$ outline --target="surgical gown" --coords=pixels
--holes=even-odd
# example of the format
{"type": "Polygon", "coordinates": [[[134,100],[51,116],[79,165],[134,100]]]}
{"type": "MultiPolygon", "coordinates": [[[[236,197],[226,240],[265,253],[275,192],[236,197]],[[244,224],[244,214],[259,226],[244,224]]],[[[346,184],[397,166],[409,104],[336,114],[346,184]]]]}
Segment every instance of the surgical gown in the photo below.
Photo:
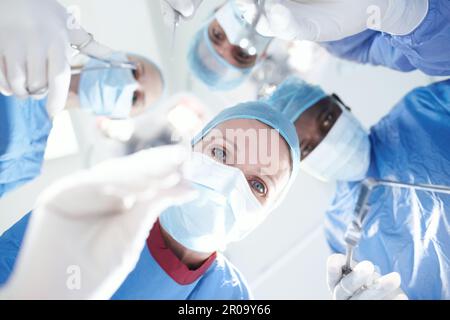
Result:
{"type": "MultiPolygon", "coordinates": [[[[450,195],[385,187],[379,187],[374,190],[368,201],[370,208],[364,225],[362,237],[354,256],[355,261],[369,260],[378,266],[380,273],[384,274],[395,271],[401,275],[402,288],[410,299],[450,299],[450,195]]],[[[378,179],[386,179],[410,183],[417,183],[450,186],[450,79],[426,87],[415,89],[400,101],[387,116],[370,130],[371,149],[371,161],[368,176],[378,179]]],[[[359,190],[360,183],[339,182],[333,202],[326,215],[326,234],[328,242],[334,252],[345,253],[344,233],[352,218],[359,190]]]]}
{"type": "Polygon", "coordinates": [[[361,33],[338,41],[328,42],[323,42],[322,45],[331,53],[342,58],[360,63],[368,63],[374,65],[380,65],[401,71],[410,71],[418,69],[426,74],[434,76],[446,76],[450,75],[450,1],[446,0],[430,0],[428,13],[423,21],[412,33],[402,36],[394,36],[384,33],[371,30],[367,30],[361,33]]]}
{"type": "Polygon", "coordinates": [[[45,106],[47,100],[20,99],[13,96],[4,96],[0,94],[0,198],[6,193],[22,185],[31,180],[40,174],[47,142],[50,131],[52,127],[52,123],[48,116],[45,106]]]}
{"type": "MultiPolygon", "coordinates": [[[[217,253],[212,255],[198,270],[190,270],[167,248],[161,235],[159,222],[156,222],[147,239],[147,243],[142,251],[136,266],[113,296],[112,299],[124,300],[145,299],[155,300],[159,299],[174,300],[205,300],[209,299],[226,300],[246,300],[252,298],[245,280],[232,264],[222,255],[217,253]]],[[[3,234],[0,238],[0,286],[5,284],[12,270],[23,239],[30,214],[28,214],[3,234]]]]}

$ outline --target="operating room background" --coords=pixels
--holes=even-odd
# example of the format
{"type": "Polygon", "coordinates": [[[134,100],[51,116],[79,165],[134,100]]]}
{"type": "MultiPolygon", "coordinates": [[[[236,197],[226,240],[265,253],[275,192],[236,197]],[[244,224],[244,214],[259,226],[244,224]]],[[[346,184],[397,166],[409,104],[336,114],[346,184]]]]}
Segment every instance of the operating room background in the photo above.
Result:
{"type": "MultiPolygon", "coordinates": [[[[333,185],[322,183],[301,173],[284,204],[275,212],[253,233],[246,239],[230,246],[225,253],[246,277],[256,298],[267,299],[329,299],[325,276],[325,262],[329,254],[322,228],[323,215],[332,197],[333,185]]],[[[192,35],[205,21],[214,7],[223,2],[219,0],[209,0],[204,3],[195,19],[181,24],[172,42],[173,34],[170,29],[164,26],[158,0],[62,0],[63,4],[68,5],[80,15],[82,25],[100,41],[115,49],[137,53],[149,57],[163,69],[167,86],[166,96],[185,91],[193,92],[208,108],[211,115],[225,107],[240,101],[254,99],[256,92],[255,83],[248,83],[233,92],[223,93],[213,92],[193,79],[187,66],[186,55],[192,35]]],[[[299,45],[303,50],[294,50],[292,59],[301,62],[304,74],[308,80],[321,84],[327,91],[337,93],[367,127],[377,122],[405,94],[414,87],[425,85],[435,80],[419,72],[401,73],[381,68],[358,65],[336,59],[322,53],[313,56],[309,51],[310,45],[299,45]]],[[[32,209],[39,192],[54,180],[75,170],[88,167],[100,159],[107,158],[116,144],[104,138],[96,128],[96,119],[79,111],[65,112],[56,118],[49,142],[43,173],[38,179],[22,188],[9,194],[0,200],[0,234],[32,209]]]]}

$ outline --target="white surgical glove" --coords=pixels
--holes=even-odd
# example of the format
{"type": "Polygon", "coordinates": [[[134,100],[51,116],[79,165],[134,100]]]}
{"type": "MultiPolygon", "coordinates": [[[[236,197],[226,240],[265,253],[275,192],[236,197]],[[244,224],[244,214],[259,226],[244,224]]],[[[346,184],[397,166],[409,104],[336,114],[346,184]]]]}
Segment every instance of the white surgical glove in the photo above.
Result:
{"type": "Polygon", "coordinates": [[[342,278],[342,268],[346,262],[346,257],[341,254],[332,254],[327,261],[327,280],[329,289],[332,294],[333,299],[338,300],[403,300],[408,299],[400,287],[401,282],[400,275],[395,272],[382,276],[375,272],[374,265],[369,261],[363,261],[359,263],[353,263],[352,272],[342,278]]]}
{"type": "MultiPolygon", "coordinates": [[[[48,93],[47,111],[51,117],[65,107],[71,78],[70,67],[71,44],[78,45],[86,44],[90,38],[89,34],[79,26],[74,17],[62,6],[56,0],[0,0],[0,93],[4,95],[13,95],[23,98],[29,97],[42,98],[48,93]]],[[[83,50],[83,52],[103,57],[108,56],[112,51],[92,40],[83,50]]]]}
{"type": "Polygon", "coordinates": [[[181,178],[181,166],[186,154],[180,146],[152,148],[127,157],[107,161],[89,170],[82,171],[62,179],[43,192],[31,217],[24,242],[10,280],[1,294],[2,298],[13,299],[109,299],[133,269],[138,260],[151,228],[161,211],[173,204],[191,199],[193,195],[191,190],[181,178]]]}
{"type": "MultiPolygon", "coordinates": [[[[428,0],[323,0],[319,1],[313,0],[266,0],[266,9],[267,19],[263,19],[257,29],[261,34],[287,40],[294,40],[329,41],[338,40],[361,32],[367,29],[372,29],[398,35],[403,35],[411,32],[421,23],[428,10],[428,0]]],[[[252,11],[253,0],[235,0],[238,2],[245,3],[248,11],[252,11]]]]}
{"type": "Polygon", "coordinates": [[[203,0],[160,0],[161,8],[165,24],[172,27],[177,19],[177,14],[181,15],[181,17],[185,19],[189,19],[193,17],[203,0]]]}

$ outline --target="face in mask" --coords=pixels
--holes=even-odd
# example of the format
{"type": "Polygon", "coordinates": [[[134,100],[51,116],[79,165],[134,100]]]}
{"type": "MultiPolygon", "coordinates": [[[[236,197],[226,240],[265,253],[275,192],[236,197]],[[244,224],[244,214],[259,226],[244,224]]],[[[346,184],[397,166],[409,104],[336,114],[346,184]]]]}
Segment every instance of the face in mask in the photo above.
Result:
{"type": "MultiPolygon", "coordinates": [[[[81,108],[89,111],[95,114],[119,119],[129,117],[133,103],[133,96],[135,91],[139,86],[130,69],[114,68],[104,68],[106,63],[92,58],[86,65],[80,77],[79,92],[78,92],[81,108]]],[[[126,62],[128,60],[125,54],[121,53],[115,53],[109,59],[126,62]]]]}
{"type": "Polygon", "coordinates": [[[217,11],[212,21],[211,21],[198,32],[192,41],[188,56],[189,65],[194,75],[205,84],[212,89],[217,90],[230,90],[235,88],[242,84],[262,58],[263,54],[271,41],[271,38],[261,36],[241,17],[238,9],[235,4],[228,2],[217,11]]]}
{"type": "Polygon", "coordinates": [[[241,4],[234,1],[228,1],[223,7],[219,9],[215,15],[217,21],[225,33],[228,40],[232,45],[238,46],[244,50],[250,55],[261,55],[266,49],[272,38],[260,35],[245,18],[246,14],[253,18],[247,20],[251,21],[256,18],[256,13],[246,9],[245,3],[241,4]]]}
{"type": "Polygon", "coordinates": [[[251,231],[264,219],[265,215],[263,207],[253,194],[242,171],[236,168],[222,164],[201,153],[194,152],[187,168],[186,179],[192,183],[198,191],[197,199],[179,206],[174,206],[165,211],[160,217],[160,222],[163,228],[178,242],[187,248],[199,252],[211,252],[224,249],[228,243],[240,240],[251,231]]]}
{"type": "Polygon", "coordinates": [[[370,162],[370,142],[367,131],[363,128],[361,124],[354,116],[339,103],[342,113],[328,133],[320,143],[305,159],[300,162],[300,168],[306,172],[324,181],[355,181],[364,179],[366,175],[370,162]]]}

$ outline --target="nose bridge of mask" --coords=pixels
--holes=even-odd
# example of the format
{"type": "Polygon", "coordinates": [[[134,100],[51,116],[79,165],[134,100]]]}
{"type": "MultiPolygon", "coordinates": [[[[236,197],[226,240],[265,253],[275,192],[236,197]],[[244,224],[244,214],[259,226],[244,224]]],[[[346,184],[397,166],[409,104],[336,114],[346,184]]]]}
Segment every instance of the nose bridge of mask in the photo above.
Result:
{"type": "MultiPolygon", "coordinates": [[[[104,84],[109,87],[115,92],[115,96],[111,104],[114,100],[115,105],[110,107],[114,108],[113,109],[113,113],[111,116],[120,118],[125,117],[129,114],[132,106],[132,100],[134,92],[138,87],[138,83],[130,69],[114,68],[110,68],[108,77],[109,81],[104,84]],[[123,89],[118,91],[116,88],[123,89]]],[[[129,61],[125,54],[121,53],[116,53],[112,55],[111,59],[120,62],[124,62],[129,61]]],[[[114,92],[110,94],[113,96],[114,92]]]]}
{"type": "Polygon", "coordinates": [[[134,93],[139,87],[138,83],[134,77],[131,70],[124,70],[123,76],[124,80],[116,84],[119,86],[123,86],[123,90],[121,92],[117,92],[116,101],[116,106],[112,115],[113,117],[124,118],[128,116],[133,104],[133,97],[134,93]]]}
{"type": "MultiPolygon", "coordinates": [[[[81,93],[88,98],[89,106],[82,106],[86,108],[93,110],[95,114],[121,118],[128,116],[132,106],[132,99],[134,92],[139,86],[130,69],[126,69],[114,67],[108,67],[108,63],[100,60],[92,59],[85,65],[80,83],[80,88],[90,93],[81,93]],[[96,69],[94,68],[105,67],[104,69],[96,69]]],[[[120,62],[129,61],[124,53],[116,52],[109,59],[120,62]]]]}
{"type": "Polygon", "coordinates": [[[235,184],[239,177],[240,170],[221,164],[209,157],[199,152],[193,152],[190,161],[188,161],[185,171],[185,178],[188,180],[201,185],[210,187],[212,183],[215,190],[220,190],[222,194],[227,195],[229,194],[233,184],[235,184]]]}
{"type": "Polygon", "coordinates": [[[251,191],[245,176],[242,171],[236,168],[222,164],[207,156],[201,153],[193,152],[192,156],[185,174],[185,178],[194,183],[208,188],[220,194],[232,208],[237,220],[242,220],[244,216],[250,215],[253,213],[257,213],[260,208],[259,202],[251,191]]]}

